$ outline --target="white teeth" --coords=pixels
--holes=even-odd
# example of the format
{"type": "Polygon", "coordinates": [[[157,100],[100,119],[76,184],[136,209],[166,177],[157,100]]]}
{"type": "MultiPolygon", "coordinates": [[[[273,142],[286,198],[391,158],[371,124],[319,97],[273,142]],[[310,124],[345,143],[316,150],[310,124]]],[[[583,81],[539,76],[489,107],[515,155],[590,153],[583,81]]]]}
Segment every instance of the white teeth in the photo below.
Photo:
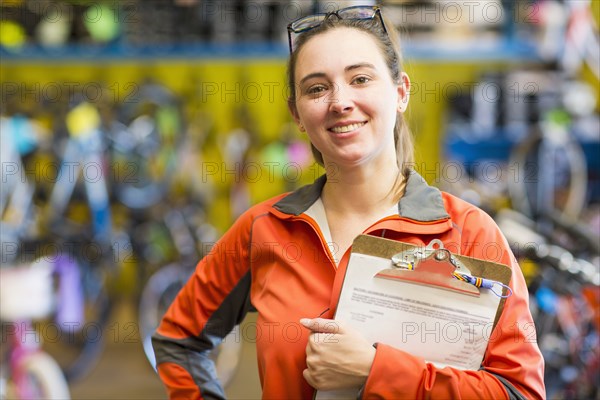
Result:
{"type": "Polygon", "coordinates": [[[365,124],[366,123],[355,123],[349,125],[343,126],[339,126],[331,128],[332,131],[336,133],[344,133],[352,131],[359,128],[365,124]]]}

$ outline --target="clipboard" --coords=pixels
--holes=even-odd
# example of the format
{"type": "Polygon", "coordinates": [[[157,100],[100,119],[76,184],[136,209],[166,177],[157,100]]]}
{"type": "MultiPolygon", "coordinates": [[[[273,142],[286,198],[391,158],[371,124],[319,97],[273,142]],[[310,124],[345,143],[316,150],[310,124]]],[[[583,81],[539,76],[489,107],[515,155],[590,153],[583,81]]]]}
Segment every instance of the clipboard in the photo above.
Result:
{"type": "MultiPolygon", "coordinates": [[[[419,246],[403,242],[367,235],[359,235],[354,239],[351,252],[391,260],[393,256],[406,251],[419,248],[419,246]]],[[[508,286],[512,276],[511,268],[506,265],[490,261],[479,259],[458,254],[451,253],[453,257],[458,259],[471,275],[493,280],[502,284],[508,286]]],[[[504,291],[505,296],[501,298],[494,320],[494,328],[501,314],[507,297],[504,291]]],[[[346,270],[346,276],[350,267],[351,260],[346,270]]]]}
{"type": "MultiPolygon", "coordinates": [[[[354,240],[350,257],[346,270],[334,318],[341,320],[374,343],[385,343],[419,357],[441,368],[448,366],[460,369],[479,369],[492,332],[498,321],[509,293],[505,290],[500,297],[488,289],[480,288],[456,278],[452,273],[457,271],[495,282],[507,289],[512,275],[510,267],[497,263],[450,253],[446,248],[442,251],[429,251],[412,270],[395,267],[391,259],[399,254],[413,254],[424,248],[410,244],[367,235],[360,235],[354,240]]],[[[359,388],[340,391],[317,391],[315,399],[329,399],[356,398],[359,388]]]]}

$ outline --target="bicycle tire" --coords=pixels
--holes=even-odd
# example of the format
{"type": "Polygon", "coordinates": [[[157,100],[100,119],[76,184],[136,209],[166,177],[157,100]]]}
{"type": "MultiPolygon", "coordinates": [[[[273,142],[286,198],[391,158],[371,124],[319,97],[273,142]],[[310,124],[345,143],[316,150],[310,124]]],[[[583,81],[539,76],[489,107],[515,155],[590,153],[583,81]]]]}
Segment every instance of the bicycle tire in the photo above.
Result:
{"type": "Polygon", "coordinates": [[[23,379],[28,380],[25,382],[16,382],[16,391],[19,392],[19,388],[26,388],[28,393],[18,393],[19,399],[27,399],[32,398],[54,400],[66,400],[70,399],[70,391],[65,377],[60,367],[57,363],[51,356],[44,352],[37,352],[25,355],[22,359],[18,361],[17,368],[21,368],[23,379]]]}
{"type": "MultiPolygon", "coordinates": [[[[163,315],[180,290],[188,280],[193,270],[178,263],[172,263],[160,269],[150,277],[142,292],[139,309],[140,334],[145,354],[152,367],[156,370],[156,361],[150,338],[157,328],[163,315]]],[[[233,378],[239,364],[242,343],[238,326],[225,337],[220,345],[212,352],[211,357],[215,363],[217,374],[223,387],[227,387],[233,378]]]]}
{"type": "MultiPolygon", "coordinates": [[[[515,178],[508,180],[509,193],[513,207],[529,217],[535,217],[541,210],[536,209],[531,190],[527,185],[529,181],[538,183],[538,170],[544,167],[537,164],[537,152],[543,139],[542,132],[536,131],[512,150],[509,159],[509,165],[515,169],[515,178]],[[528,172],[526,168],[533,165],[534,169],[528,172]],[[536,156],[536,160],[533,163],[529,157],[536,156]]],[[[560,149],[567,158],[569,166],[569,183],[568,192],[563,206],[558,208],[555,204],[554,210],[560,210],[560,214],[570,218],[576,218],[580,215],[586,204],[587,186],[587,170],[584,153],[580,145],[570,138],[560,149]]]]}
{"type": "Polygon", "coordinates": [[[113,303],[108,294],[105,285],[101,284],[98,288],[96,293],[86,301],[88,310],[91,315],[86,316],[89,320],[88,324],[94,324],[99,333],[100,337],[96,339],[92,339],[81,333],[77,338],[78,342],[79,354],[64,370],[68,382],[73,382],[81,380],[88,375],[97,364],[104,350],[104,336],[113,307],[113,303]]]}
{"type": "Polygon", "coordinates": [[[191,274],[185,270],[184,267],[177,263],[172,263],[157,270],[148,280],[142,291],[139,307],[139,318],[140,334],[145,354],[152,367],[156,370],[156,362],[151,342],[151,337],[157,328],[164,313],[172,302],[191,274]]]}

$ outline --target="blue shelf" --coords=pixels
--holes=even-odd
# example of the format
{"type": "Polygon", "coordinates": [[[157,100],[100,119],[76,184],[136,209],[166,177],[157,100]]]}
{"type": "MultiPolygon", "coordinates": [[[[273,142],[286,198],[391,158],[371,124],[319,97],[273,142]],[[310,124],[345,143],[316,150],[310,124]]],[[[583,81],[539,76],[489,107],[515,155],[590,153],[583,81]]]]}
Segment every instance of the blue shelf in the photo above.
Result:
{"type": "Polygon", "coordinates": [[[508,161],[512,149],[515,144],[510,141],[499,136],[494,136],[488,140],[473,142],[467,142],[461,139],[455,137],[451,137],[446,140],[444,145],[447,159],[459,162],[465,165],[469,166],[482,160],[499,161],[508,161]]]}
{"type": "MultiPolygon", "coordinates": [[[[447,159],[459,162],[467,166],[471,166],[482,160],[505,162],[509,160],[511,150],[516,145],[512,141],[500,135],[494,135],[491,139],[473,142],[468,142],[453,135],[449,131],[444,143],[445,155],[447,159]]],[[[600,159],[597,154],[600,154],[600,141],[588,142],[579,141],[585,155],[589,172],[598,180],[600,177],[600,159]]],[[[500,129],[498,133],[503,133],[500,129]]]]}
{"type": "MultiPolygon", "coordinates": [[[[494,137],[487,140],[476,142],[467,142],[459,138],[449,136],[444,143],[444,156],[446,160],[461,163],[465,168],[468,173],[473,173],[477,168],[494,163],[498,166],[504,163],[508,162],[512,148],[515,144],[511,141],[502,137],[494,137]]],[[[600,159],[597,154],[600,154],[600,141],[594,142],[580,142],[586,159],[588,172],[588,192],[589,200],[593,202],[600,202],[600,159]]],[[[497,169],[489,169],[492,174],[496,173],[497,169]]]]}
{"type": "Polygon", "coordinates": [[[453,62],[490,62],[495,61],[528,62],[540,61],[541,58],[534,42],[522,40],[509,39],[505,39],[491,41],[487,40],[459,42],[446,43],[442,41],[408,42],[405,46],[407,58],[417,60],[453,62]]]}
{"type": "MultiPolygon", "coordinates": [[[[135,46],[119,43],[107,45],[72,45],[56,48],[48,48],[38,45],[29,45],[16,50],[9,50],[0,46],[0,58],[3,63],[67,62],[130,61],[140,60],[215,59],[249,59],[264,58],[285,59],[288,55],[287,44],[262,42],[258,43],[212,44],[205,43],[143,46],[135,46]]],[[[404,49],[406,58],[410,60],[420,60],[436,62],[443,62],[530,61],[539,60],[534,44],[524,41],[502,40],[494,42],[471,42],[451,47],[447,45],[430,41],[424,42],[407,42],[404,49]]]]}
{"type": "Polygon", "coordinates": [[[141,46],[135,46],[123,44],[99,45],[71,45],[55,48],[49,48],[38,45],[29,45],[16,50],[9,50],[0,46],[0,59],[4,62],[69,62],[78,61],[83,62],[153,60],[165,59],[169,60],[180,59],[221,59],[276,58],[283,58],[287,56],[287,46],[277,43],[268,43],[211,44],[204,43],[196,44],[184,44],[141,46]]]}

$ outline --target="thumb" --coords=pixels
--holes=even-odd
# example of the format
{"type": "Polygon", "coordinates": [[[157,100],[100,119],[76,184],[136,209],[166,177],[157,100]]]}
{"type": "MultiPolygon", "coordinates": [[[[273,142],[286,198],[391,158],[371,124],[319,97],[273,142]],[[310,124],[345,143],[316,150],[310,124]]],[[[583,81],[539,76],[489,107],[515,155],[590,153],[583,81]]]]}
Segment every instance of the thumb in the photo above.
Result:
{"type": "Polygon", "coordinates": [[[329,319],[317,318],[312,319],[304,318],[299,321],[303,326],[315,333],[331,333],[336,334],[342,332],[342,328],[341,324],[337,321],[329,319]]]}

